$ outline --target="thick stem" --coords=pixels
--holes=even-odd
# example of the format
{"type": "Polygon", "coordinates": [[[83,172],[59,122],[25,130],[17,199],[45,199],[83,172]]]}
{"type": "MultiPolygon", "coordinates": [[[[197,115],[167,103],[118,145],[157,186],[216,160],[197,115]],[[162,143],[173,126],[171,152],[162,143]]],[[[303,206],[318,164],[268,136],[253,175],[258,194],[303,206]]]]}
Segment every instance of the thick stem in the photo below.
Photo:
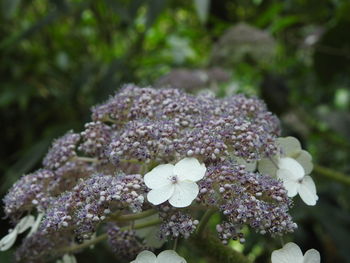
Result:
{"type": "Polygon", "coordinates": [[[215,209],[208,209],[204,214],[200,221],[200,222],[197,228],[197,234],[198,236],[202,235],[202,234],[206,227],[208,222],[211,217],[216,211],[215,209]]]}
{"type": "Polygon", "coordinates": [[[212,234],[206,233],[201,236],[196,234],[191,240],[192,242],[199,250],[210,258],[214,259],[213,262],[228,263],[252,263],[247,257],[228,246],[226,246],[217,238],[212,234]]]}
{"type": "Polygon", "coordinates": [[[347,175],[337,171],[315,164],[314,167],[314,171],[319,174],[323,176],[328,178],[346,185],[350,185],[350,176],[347,176],[347,175]]]}
{"type": "Polygon", "coordinates": [[[95,158],[85,157],[81,157],[77,156],[73,158],[78,161],[88,162],[95,163],[99,162],[99,160],[95,158]]]}
{"type": "Polygon", "coordinates": [[[154,214],[158,212],[158,211],[154,209],[150,209],[136,214],[118,215],[112,216],[110,217],[115,221],[130,221],[144,218],[154,214]]]}
{"type": "MultiPolygon", "coordinates": [[[[63,248],[62,251],[64,253],[71,253],[85,248],[98,243],[107,239],[108,237],[107,233],[105,233],[98,236],[95,238],[84,242],[84,243],[76,245],[74,245],[70,247],[63,248]]],[[[156,225],[162,222],[160,219],[156,219],[156,220],[135,225],[133,229],[140,229],[156,225]]],[[[130,228],[127,226],[124,227],[122,227],[121,230],[126,230],[130,228]]]]}

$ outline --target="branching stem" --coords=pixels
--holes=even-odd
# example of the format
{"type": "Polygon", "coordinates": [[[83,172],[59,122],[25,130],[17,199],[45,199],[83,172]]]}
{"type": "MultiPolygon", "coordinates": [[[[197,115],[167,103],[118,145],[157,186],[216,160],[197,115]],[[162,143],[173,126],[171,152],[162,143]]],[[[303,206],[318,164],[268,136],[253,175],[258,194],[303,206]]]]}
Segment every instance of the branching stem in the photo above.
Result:
{"type": "Polygon", "coordinates": [[[211,208],[206,211],[201,219],[197,229],[197,235],[200,236],[204,233],[203,232],[205,229],[209,220],[214,213],[216,212],[216,210],[211,208]]]}
{"type": "Polygon", "coordinates": [[[323,176],[328,178],[346,185],[350,185],[350,176],[347,176],[347,175],[337,171],[315,164],[314,167],[314,171],[319,174],[323,176]]]}
{"type": "Polygon", "coordinates": [[[158,211],[154,209],[150,209],[136,214],[118,215],[120,214],[114,215],[112,215],[111,218],[115,221],[130,221],[144,218],[154,214],[158,212],[158,211]]]}
{"type": "Polygon", "coordinates": [[[73,158],[78,161],[89,162],[93,163],[97,163],[100,161],[96,158],[84,157],[77,156],[73,158]]]}
{"type": "MultiPolygon", "coordinates": [[[[63,248],[62,251],[64,253],[71,253],[85,248],[98,243],[107,239],[108,237],[107,233],[103,233],[105,234],[102,234],[93,239],[84,242],[84,243],[76,245],[74,245],[70,247],[63,248]]],[[[138,224],[134,226],[134,229],[140,229],[156,225],[162,222],[160,219],[157,219],[152,221],[138,224]]],[[[126,227],[122,227],[121,230],[125,230],[129,229],[127,225],[126,227]]]]}

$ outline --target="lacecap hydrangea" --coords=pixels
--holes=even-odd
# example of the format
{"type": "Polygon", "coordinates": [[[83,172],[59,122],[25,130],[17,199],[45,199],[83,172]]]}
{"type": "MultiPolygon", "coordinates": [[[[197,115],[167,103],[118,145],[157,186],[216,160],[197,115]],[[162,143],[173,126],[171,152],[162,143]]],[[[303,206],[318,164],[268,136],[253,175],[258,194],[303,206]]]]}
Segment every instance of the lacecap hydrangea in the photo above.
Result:
{"type": "Polygon", "coordinates": [[[70,131],[60,138],[54,141],[43,162],[43,168],[19,179],[4,198],[4,209],[7,216],[15,224],[26,215],[44,215],[36,232],[23,240],[16,253],[16,262],[45,262],[78,252],[83,248],[94,244],[94,240],[108,240],[112,251],[122,251],[131,259],[146,248],[153,250],[152,245],[136,230],[151,227],[158,231],[155,238],[165,241],[176,238],[191,238],[199,227],[203,213],[208,210],[220,213],[221,222],[216,226],[217,236],[225,243],[232,239],[245,242],[241,230],[245,225],[262,234],[268,233],[274,236],[294,231],[296,226],[288,212],[292,204],[282,181],[273,175],[258,173],[254,167],[257,161],[277,155],[278,149],[277,139],[280,134],[279,120],[269,111],[261,100],[240,95],[219,99],[209,94],[191,95],[176,89],[165,89],[141,88],[131,84],[125,86],[105,102],[92,108],[92,119],[81,133],[70,131]],[[151,177],[157,175],[153,170],[162,165],[167,165],[169,176],[155,183],[151,177]],[[162,198],[154,201],[151,192],[166,186],[162,198]],[[197,175],[191,175],[191,163],[199,169],[197,175]],[[184,164],[178,176],[175,168],[179,163],[184,164]],[[146,219],[139,224],[139,219],[146,219]]]}

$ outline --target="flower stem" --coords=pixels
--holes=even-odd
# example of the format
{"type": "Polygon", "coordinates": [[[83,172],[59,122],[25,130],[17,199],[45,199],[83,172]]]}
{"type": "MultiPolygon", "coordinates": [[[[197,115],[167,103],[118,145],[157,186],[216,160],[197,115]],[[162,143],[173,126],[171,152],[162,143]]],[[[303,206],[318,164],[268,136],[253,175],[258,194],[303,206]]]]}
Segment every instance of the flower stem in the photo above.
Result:
{"type": "Polygon", "coordinates": [[[319,174],[323,176],[328,178],[346,185],[350,185],[350,176],[347,176],[347,175],[337,171],[315,164],[314,167],[314,171],[319,174]]]}
{"type": "Polygon", "coordinates": [[[175,251],[176,251],[178,243],[178,237],[174,240],[173,249],[175,251]]]}
{"type": "Polygon", "coordinates": [[[225,245],[216,237],[212,234],[207,232],[202,235],[203,236],[195,235],[191,240],[194,245],[203,253],[207,255],[209,258],[213,259],[213,262],[228,263],[252,263],[246,256],[239,252],[233,249],[229,246],[225,245]]]}
{"type": "MultiPolygon", "coordinates": [[[[84,242],[84,243],[76,245],[74,245],[70,247],[63,248],[62,251],[64,253],[69,253],[77,251],[85,248],[100,242],[106,240],[108,237],[107,233],[103,233],[105,234],[102,234],[93,239],[84,242]]],[[[156,220],[135,225],[134,228],[135,229],[140,229],[156,225],[162,222],[160,219],[156,219],[156,220]]],[[[124,226],[126,227],[122,227],[121,230],[127,230],[128,228],[128,226],[124,226]]]]}
{"type": "Polygon", "coordinates": [[[201,236],[206,227],[206,226],[208,222],[211,217],[216,211],[215,209],[208,209],[204,214],[200,221],[200,222],[197,229],[197,235],[200,236],[201,236]]]}
{"type": "Polygon", "coordinates": [[[154,214],[158,212],[158,211],[154,209],[151,209],[135,214],[119,215],[111,216],[112,219],[116,221],[130,221],[144,218],[154,214]]]}
{"type": "Polygon", "coordinates": [[[73,158],[78,161],[88,162],[95,163],[99,162],[99,160],[95,158],[85,157],[83,157],[77,156],[73,158]]]}

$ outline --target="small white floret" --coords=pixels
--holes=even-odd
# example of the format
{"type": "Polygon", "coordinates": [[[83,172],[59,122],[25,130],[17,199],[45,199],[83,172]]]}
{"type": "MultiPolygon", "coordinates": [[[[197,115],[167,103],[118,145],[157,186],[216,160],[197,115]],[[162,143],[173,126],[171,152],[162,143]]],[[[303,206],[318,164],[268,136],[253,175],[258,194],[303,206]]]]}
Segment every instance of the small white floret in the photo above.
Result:
{"type": "Polygon", "coordinates": [[[309,250],[303,255],[301,250],[298,245],[292,242],[288,243],[281,249],[273,251],[272,255],[271,256],[271,262],[274,263],[319,263],[321,262],[320,255],[318,251],[314,249],[309,250]]]}
{"type": "Polygon", "coordinates": [[[155,205],[158,205],[168,200],[171,205],[175,207],[185,207],[189,206],[199,193],[199,186],[195,183],[204,177],[206,170],[205,164],[200,164],[198,160],[194,158],[184,158],[175,165],[169,164],[163,164],[156,167],[144,176],[144,180],[147,187],[151,189],[147,196],[148,201],[155,205]]]}
{"type": "Polygon", "coordinates": [[[186,260],[178,255],[175,251],[171,250],[166,250],[162,252],[156,257],[155,254],[149,251],[143,251],[139,253],[135,260],[130,263],[186,263],[186,260]]]}

